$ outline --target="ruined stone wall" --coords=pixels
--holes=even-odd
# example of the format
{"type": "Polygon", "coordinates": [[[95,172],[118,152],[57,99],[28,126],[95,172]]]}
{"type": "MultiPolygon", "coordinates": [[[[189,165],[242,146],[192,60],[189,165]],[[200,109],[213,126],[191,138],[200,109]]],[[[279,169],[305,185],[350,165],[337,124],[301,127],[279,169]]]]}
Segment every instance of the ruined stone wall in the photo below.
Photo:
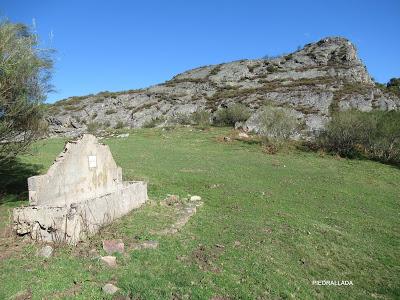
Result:
{"type": "Polygon", "coordinates": [[[103,226],[139,207],[147,200],[147,184],[144,182],[124,182],[119,190],[99,197],[68,205],[57,207],[47,205],[33,206],[15,208],[13,216],[17,233],[21,235],[28,234],[35,240],[39,241],[56,242],[60,242],[64,241],[73,245],[98,231],[103,226]]]}
{"type": "Polygon", "coordinates": [[[28,179],[29,195],[29,200],[31,205],[44,205],[61,206],[79,202],[89,199],[98,197],[115,191],[122,185],[122,171],[116,164],[109,149],[106,145],[99,144],[94,136],[90,135],[84,135],[81,139],[76,142],[69,142],[64,151],[56,160],[45,175],[35,176],[28,179]]]}
{"type": "Polygon", "coordinates": [[[29,235],[35,240],[51,242],[59,242],[64,241],[71,244],[75,244],[98,231],[100,227],[105,225],[139,207],[147,201],[147,183],[138,181],[132,182],[122,182],[122,169],[116,165],[108,146],[100,144],[93,135],[86,135],[73,142],[69,142],[45,175],[30,177],[28,181],[30,206],[14,208],[13,213],[14,228],[19,235],[29,235]]]}

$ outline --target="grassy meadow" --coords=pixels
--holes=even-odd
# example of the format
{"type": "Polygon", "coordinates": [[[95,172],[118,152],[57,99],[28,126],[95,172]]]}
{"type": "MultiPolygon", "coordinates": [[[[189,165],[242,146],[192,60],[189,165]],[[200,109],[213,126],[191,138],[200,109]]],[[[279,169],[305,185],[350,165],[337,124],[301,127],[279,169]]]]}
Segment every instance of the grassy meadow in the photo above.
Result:
{"type": "Polygon", "coordinates": [[[101,140],[109,145],[116,161],[122,167],[125,180],[148,180],[149,203],[108,226],[90,240],[73,247],[57,245],[53,256],[46,260],[35,256],[38,246],[25,239],[13,236],[9,230],[11,208],[27,203],[25,181],[27,176],[45,172],[62,148],[65,140],[56,138],[40,141],[33,145],[29,153],[20,157],[11,171],[2,170],[0,174],[3,190],[0,201],[0,299],[11,299],[20,293],[28,295],[35,299],[113,299],[102,292],[101,287],[109,281],[121,288],[120,299],[125,296],[137,299],[400,299],[400,169],[373,161],[340,159],[332,156],[294,150],[274,155],[263,154],[260,144],[235,139],[225,143],[221,137],[232,134],[228,128],[212,128],[204,131],[193,128],[179,128],[174,130],[146,129],[131,131],[128,138],[108,138],[101,140]],[[176,221],[175,207],[161,206],[159,202],[169,194],[178,195],[182,198],[192,195],[200,195],[204,203],[181,231],[173,235],[161,235],[156,233],[176,221]],[[113,269],[104,266],[89,254],[96,250],[102,255],[101,240],[106,238],[122,238],[128,249],[125,254],[117,257],[118,267],[113,269]],[[159,240],[158,249],[129,250],[129,244],[136,240],[159,240]],[[352,280],[353,286],[316,286],[312,280],[352,280]]]}

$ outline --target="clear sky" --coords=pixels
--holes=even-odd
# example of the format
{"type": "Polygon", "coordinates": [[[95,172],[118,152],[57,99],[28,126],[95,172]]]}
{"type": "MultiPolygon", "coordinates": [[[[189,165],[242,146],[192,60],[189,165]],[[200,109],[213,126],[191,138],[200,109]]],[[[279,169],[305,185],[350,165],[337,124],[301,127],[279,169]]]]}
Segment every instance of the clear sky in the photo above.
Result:
{"type": "Polygon", "coordinates": [[[400,77],[400,0],[363,1],[341,0],[330,1],[306,0],[302,1],[232,0],[145,0],[139,1],[49,0],[0,0],[0,15],[7,17],[12,22],[35,23],[43,46],[55,48],[57,52],[53,83],[57,91],[49,95],[48,103],[71,96],[89,94],[105,90],[117,91],[144,87],[170,79],[173,75],[195,67],[248,58],[256,58],[290,52],[307,43],[316,41],[327,36],[341,36],[349,38],[357,47],[360,55],[372,76],[379,82],[386,82],[392,77],[400,77]]]}

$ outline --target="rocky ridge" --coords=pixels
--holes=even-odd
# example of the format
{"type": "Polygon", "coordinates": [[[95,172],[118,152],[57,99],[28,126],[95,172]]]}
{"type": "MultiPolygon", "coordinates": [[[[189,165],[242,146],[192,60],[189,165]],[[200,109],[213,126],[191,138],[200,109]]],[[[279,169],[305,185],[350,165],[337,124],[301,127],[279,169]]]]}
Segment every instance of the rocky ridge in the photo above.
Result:
{"type": "Polygon", "coordinates": [[[157,119],[162,120],[160,126],[165,125],[177,115],[188,115],[203,108],[213,113],[222,107],[226,107],[234,103],[242,103],[251,109],[252,115],[246,123],[237,125],[246,130],[259,131],[258,116],[267,104],[286,108],[298,117],[305,125],[301,133],[305,135],[312,135],[322,129],[332,113],[338,110],[357,109],[363,111],[369,111],[374,109],[391,110],[400,108],[400,98],[381,89],[374,83],[361,60],[358,58],[356,48],[349,40],[339,37],[329,37],[308,45],[294,53],[270,59],[243,60],[197,68],[177,75],[167,82],[144,89],[112,93],[107,92],[81,97],[73,97],[51,104],[48,121],[51,134],[72,136],[86,132],[92,123],[106,127],[119,127],[124,126],[134,128],[142,127],[147,122],[157,119]]]}

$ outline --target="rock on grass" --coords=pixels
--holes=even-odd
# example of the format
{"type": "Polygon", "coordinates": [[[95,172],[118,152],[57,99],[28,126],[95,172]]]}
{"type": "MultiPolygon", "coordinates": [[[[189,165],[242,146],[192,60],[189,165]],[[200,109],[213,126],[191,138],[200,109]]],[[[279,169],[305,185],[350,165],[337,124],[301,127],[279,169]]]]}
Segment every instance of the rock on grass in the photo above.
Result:
{"type": "Polygon", "coordinates": [[[51,257],[53,253],[53,248],[51,246],[47,245],[43,247],[39,250],[38,249],[37,256],[38,256],[42,257],[47,258],[51,257]]]}
{"type": "Polygon", "coordinates": [[[104,251],[108,254],[119,253],[124,253],[124,244],[122,240],[120,239],[116,239],[118,240],[103,240],[103,247],[104,251]]]}
{"type": "Polygon", "coordinates": [[[201,197],[196,195],[190,197],[190,201],[201,201],[201,197]]]}
{"type": "Polygon", "coordinates": [[[103,256],[105,257],[101,257],[100,260],[103,264],[109,267],[113,267],[111,268],[117,267],[116,258],[115,256],[103,256]]]}
{"type": "Polygon", "coordinates": [[[113,295],[114,294],[120,289],[114,285],[110,283],[108,283],[106,284],[102,287],[103,292],[107,294],[113,295]]]}

